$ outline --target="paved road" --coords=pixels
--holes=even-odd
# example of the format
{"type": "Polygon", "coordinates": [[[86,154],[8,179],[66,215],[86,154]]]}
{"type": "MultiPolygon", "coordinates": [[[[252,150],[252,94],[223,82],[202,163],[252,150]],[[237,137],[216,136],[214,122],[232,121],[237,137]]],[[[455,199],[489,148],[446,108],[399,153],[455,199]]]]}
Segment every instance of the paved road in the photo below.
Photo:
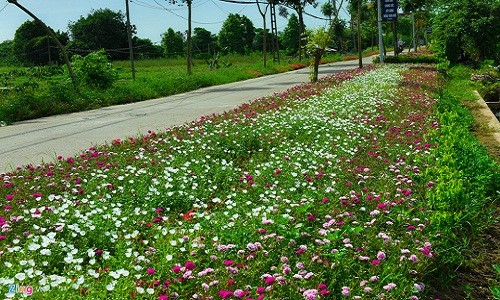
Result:
{"type": "MultiPolygon", "coordinates": [[[[251,100],[272,94],[277,91],[284,91],[290,87],[309,81],[309,68],[263,77],[225,85],[206,88],[187,93],[141,102],[64,115],[55,116],[20,122],[0,128],[0,172],[11,171],[17,167],[30,164],[37,165],[43,162],[54,161],[59,154],[67,158],[93,146],[109,142],[117,138],[124,138],[146,133],[148,129],[155,131],[192,121],[202,116],[229,110],[251,100]]],[[[320,77],[332,73],[357,68],[358,60],[327,64],[320,67],[320,77]]],[[[372,57],[364,59],[364,65],[372,62],[372,57]]]]}

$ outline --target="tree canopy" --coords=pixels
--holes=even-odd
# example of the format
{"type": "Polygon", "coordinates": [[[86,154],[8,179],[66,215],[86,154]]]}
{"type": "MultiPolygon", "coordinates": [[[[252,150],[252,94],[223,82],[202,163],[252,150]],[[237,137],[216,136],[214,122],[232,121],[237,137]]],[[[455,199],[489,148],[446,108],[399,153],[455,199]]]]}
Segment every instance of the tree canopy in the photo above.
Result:
{"type": "Polygon", "coordinates": [[[81,54],[86,54],[92,51],[96,51],[100,49],[105,49],[111,59],[126,59],[128,56],[128,46],[127,27],[124,15],[121,11],[117,12],[107,9],[102,9],[94,10],[85,17],[81,16],[77,21],[68,23],[68,27],[70,31],[71,40],[70,47],[73,52],[81,54]]]}
{"type": "Polygon", "coordinates": [[[496,0],[485,0],[481,1],[471,0],[450,0],[446,1],[439,1],[435,9],[436,15],[433,21],[433,34],[435,47],[453,63],[461,60],[478,61],[488,59],[492,59],[500,64],[500,1],[496,0]]]}
{"type": "Polygon", "coordinates": [[[161,44],[163,48],[164,54],[167,57],[174,57],[183,56],[184,52],[184,37],[180,31],[175,32],[173,28],[169,27],[166,32],[162,34],[162,39],[161,44]]]}
{"type": "Polygon", "coordinates": [[[227,52],[232,52],[240,54],[244,54],[251,50],[255,34],[255,29],[252,22],[248,17],[237,14],[229,14],[226,20],[225,20],[219,33],[218,39],[220,47],[227,52]]]}
{"type": "MultiPolygon", "coordinates": [[[[16,31],[14,39],[12,42],[12,49],[15,56],[20,63],[31,65],[45,65],[51,62],[60,60],[60,52],[45,30],[34,20],[28,20],[21,25],[16,31]]],[[[56,31],[55,35],[63,45],[67,44],[69,39],[67,33],[56,31]]]]}

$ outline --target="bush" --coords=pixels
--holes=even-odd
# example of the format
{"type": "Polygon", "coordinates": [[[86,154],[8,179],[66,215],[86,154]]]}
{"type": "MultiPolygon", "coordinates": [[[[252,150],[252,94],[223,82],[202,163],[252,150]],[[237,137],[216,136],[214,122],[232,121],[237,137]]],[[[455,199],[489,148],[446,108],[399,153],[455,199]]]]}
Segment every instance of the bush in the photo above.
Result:
{"type": "Polygon", "coordinates": [[[72,58],[72,64],[76,75],[79,81],[93,87],[104,89],[111,87],[118,79],[118,72],[113,67],[107,57],[104,48],[96,52],[92,52],[86,56],[74,55],[72,58]]]}

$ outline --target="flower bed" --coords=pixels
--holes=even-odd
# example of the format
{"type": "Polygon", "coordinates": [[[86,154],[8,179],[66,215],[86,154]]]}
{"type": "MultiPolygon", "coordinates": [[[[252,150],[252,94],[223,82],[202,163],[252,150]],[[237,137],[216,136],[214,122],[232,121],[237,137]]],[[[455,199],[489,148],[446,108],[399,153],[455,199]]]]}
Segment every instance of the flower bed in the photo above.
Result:
{"type": "MultiPolygon", "coordinates": [[[[57,164],[24,169],[14,173],[0,176],[0,264],[0,286],[15,284],[34,287],[33,297],[41,299],[87,298],[92,299],[330,299],[349,298],[417,299],[428,284],[425,280],[436,261],[436,232],[432,223],[436,199],[428,200],[437,183],[424,176],[432,165],[441,123],[436,114],[436,71],[389,66],[336,74],[316,84],[308,84],[248,104],[219,116],[206,116],[195,122],[138,138],[114,141],[112,145],[90,149],[77,158],[61,158],[57,164]]],[[[6,293],[7,297],[16,297],[20,293],[6,293]]]]}

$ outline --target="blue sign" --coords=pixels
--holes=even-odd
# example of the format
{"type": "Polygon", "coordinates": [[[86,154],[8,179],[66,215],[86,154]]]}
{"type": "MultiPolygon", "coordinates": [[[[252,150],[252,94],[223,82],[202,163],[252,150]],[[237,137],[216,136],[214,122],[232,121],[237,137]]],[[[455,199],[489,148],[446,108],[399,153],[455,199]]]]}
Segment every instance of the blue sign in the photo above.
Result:
{"type": "Polygon", "coordinates": [[[396,0],[380,0],[378,1],[382,1],[382,20],[385,21],[393,21],[397,19],[398,1],[396,0]]]}

